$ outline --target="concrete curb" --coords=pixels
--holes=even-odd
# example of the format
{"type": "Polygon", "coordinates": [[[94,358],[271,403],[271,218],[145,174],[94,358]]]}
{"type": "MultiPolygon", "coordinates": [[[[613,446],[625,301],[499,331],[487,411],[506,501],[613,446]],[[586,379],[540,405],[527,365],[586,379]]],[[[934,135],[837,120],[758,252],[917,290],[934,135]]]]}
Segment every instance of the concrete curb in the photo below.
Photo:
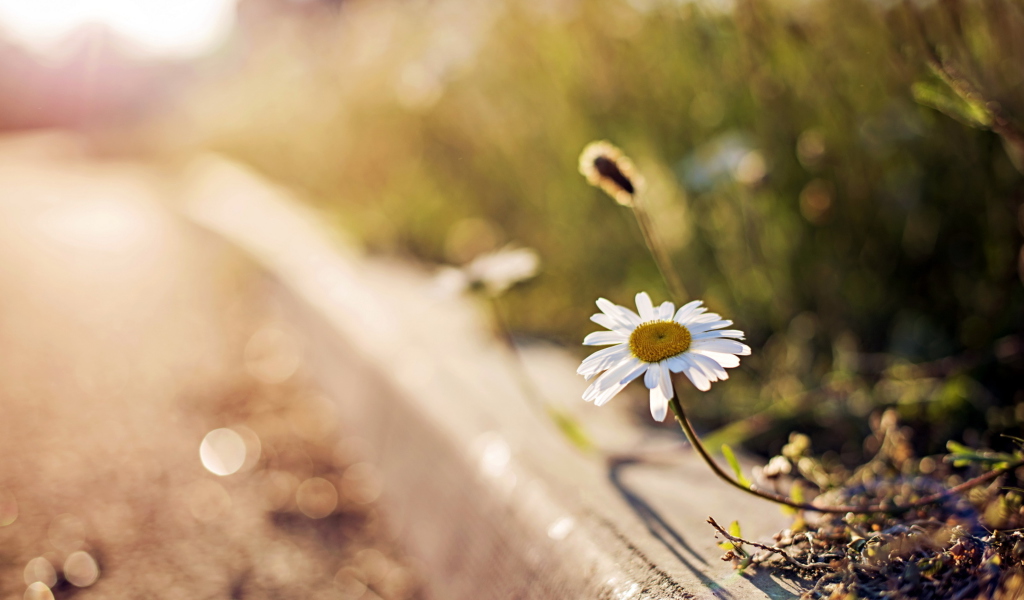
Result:
{"type": "MultiPolygon", "coordinates": [[[[763,574],[742,577],[720,561],[712,530],[703,522],[709,514],[726,523],[739,518],[747,536],[763,537],[786,526],[787,520],[774,507],[726,488],[689,452],[674,452],[660,465],[609,460],[579,452],[529,400],[517,381],[507,351],[490,337],[469,300],[439,296],[429,276],[408,266],[361,258],[288,194],[238,166],[216,157],[200,158],[186,173],[183,192],[187,217],[239,246],[275,278],[279,298],[306,339],[306,356],[315,379],[341,408],[349,434],[363,438],[383,478],[385,511],[406,549],[423,563],[432,596],[444,600],[527,598],[549,599],[791,598],[796,588],[763,574]],[[346,354],[363,357],[357,364],[335,359],[346,354]]],[[[652,443],[649,434],[630,424],[620,408],[597,409],[578,399],[585,383],[575,375],[575,361],[563,352],[541,348],[527,353],[531,374],[559,404],[582,418],[596,439],[631,450],[652,443]]]]}

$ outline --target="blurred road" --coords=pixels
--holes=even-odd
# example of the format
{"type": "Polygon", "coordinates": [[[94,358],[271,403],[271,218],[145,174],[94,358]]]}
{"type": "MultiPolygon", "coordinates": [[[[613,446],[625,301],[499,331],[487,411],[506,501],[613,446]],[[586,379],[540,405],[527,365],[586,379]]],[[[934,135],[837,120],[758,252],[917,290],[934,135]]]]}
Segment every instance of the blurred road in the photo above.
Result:
{"type": "Polygon", "coordinates": [[[380,525],[371,464],[362,462],[358,440],[339,439],[331,404],[305,381],[301,337],[278,317],[259,276],[236,252],[175,217],[167,207],[173,200],[173,182],[134,164],[96,163],[75,156],[74,143],[58,138],[0,143],[0,594],[0,598],[206,598],[419,598],[412,571],[402,563],[380,525]],[[233,428],[207,449],[208,470],[200,459],[200,445],[208,431],[233,428]]]}

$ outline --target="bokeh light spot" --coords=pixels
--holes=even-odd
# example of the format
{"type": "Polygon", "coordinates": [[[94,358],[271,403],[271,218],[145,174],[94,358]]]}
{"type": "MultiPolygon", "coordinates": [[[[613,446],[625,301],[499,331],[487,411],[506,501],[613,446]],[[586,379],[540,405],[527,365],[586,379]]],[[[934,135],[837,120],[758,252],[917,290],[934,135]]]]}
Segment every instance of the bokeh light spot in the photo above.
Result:
{"type": "Polygon", "coordinates": [[[0,527],[9,526],[17,520],[19,512],[17,500],[11,492],[4,490],[0,490],[0,527]]]}
{"type": "Polygon", "coordinates": [[[377,584],[384,580],[389,574],[391,567],[390,561],[378,550],[371,548],[365,548],[356,553],[354,560],[355,565],[364,576],[366,583],[371,584],[377,584]]]}
{"type": "Polygon", "coordinates": [[[315,477],[306,480],[301,483],[296,491],[296,503],[300,511],[307,516],[314,519],[319,519],[329,515],[337,508],[338,494],[334,485],[323,478],[315,477]]]}
{"type": "Polygon", "coordinates": [[[511,449],[507,442],[498,434],[494,432],[487,432],[479,436],[474,444],[479,454],[479,465],[482,472],[492,477],[499,477],[508,466],[511,460],[511,449]]]}
{"type": "Polygon", "coordinates": [[[73,585],[77,587],[87,587],[96,582],[99,576],[99,568],[94,558],[88,553],[84,551],[77,551],[70,554],[64,563],[63,572],[65,578],[73,585]]]}
{"type": "Polygon", "coordinates": [[[54,600],[54,596],[48,585],[38,581],[29,585],[23,596],[24,600],[54,600]]]}
{"type": "Polygon", "coordinates": [[[334,578],[334,584],[342,594],[344,598],[356,599],[363,597],[367,589],[366,583],[361,580],[361,573],[353,567],[347,566],[339,570],[334,578]]]}
{"type": "Polygon", "coordinates": [[[750,151],[741,158],[734,170],[734,176],[737,181],[746,185],[753,185],[758,183],[763,180],[767,173],[767,164],[762,154],[757,151],[750,151]]]}
{"type": "Polygon", "coordinates": [[[292,376],[298,368],[301,361],[300,350],[298,342],[293,335],[279,329],[271,327],[266,327],[256,332],[250,339],[245,347],[244,356],[246,370],[256,379],[264,383],[272,384],[284,382],[292,376]]]}
{"type": "Polygon", "coordinates": [[[54,518],[49,525],[47,532],[48,539],[54,547],[63,552],[71,552],[77,550],[84,544],[86,536],[86,524],[78,517],[71,514],[62,514],[54,518]]]}
{"type": "Polygon", "coordinates": [[[382,480],[377,470],[372,464],[364,462],[351,465],[344,473],[341,484],[344,496],[349,500],[357,504],[367,504],[375,501],[380,496],[383,486],[382,480]]]}
{"type": "Polygon", "coordinates": [[[210,472],[220,476],[230,475],[237,472],[246,462],[247,448],[246,442],[241,435],[229,428],[221,428],[209,432],[204,438],[200,446],[200,456],[203,466],[210,472]]]}
{"type": "Polygon", "coordinates": [[[289,504],[300,482],[296,476],[285,471],[274,470],[264,472],[260,479],[261,500],[264,508],[273,511],[285,509],[289,504]]]}
{"type": "Polygon", "coordinates": [[[810,222],[814,224],[823,224],[828,220],[833,203],[833,195],[831,186],[825,181],[821,179],[816,179],[809,182],[802,190],[799,197],[801,214],[810,222]]]}
{"type": "Polygon", "coordinates": [[[547,534],[550,539],[558,541],[565,539],[573,529],[575,525],[574,519],[570,516],[565,516],[558,519],[550,525],[547,531],[547,534]]]}
{"type": "Polygon", "coordinates": [[[30,586],[35,583],[40,583],[48,589],[57,583],[57,579],[56,572],[52,564],[44,557],[36,557],[27,562],[24,572],[24,578],[25,584],[30,586]]]}

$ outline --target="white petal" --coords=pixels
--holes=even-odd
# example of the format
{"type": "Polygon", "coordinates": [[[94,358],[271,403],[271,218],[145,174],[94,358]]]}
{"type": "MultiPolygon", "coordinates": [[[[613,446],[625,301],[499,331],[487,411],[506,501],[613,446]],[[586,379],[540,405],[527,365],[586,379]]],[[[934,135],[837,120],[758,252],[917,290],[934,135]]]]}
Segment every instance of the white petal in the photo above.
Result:
{"type": "Polygon", "coordinates": [[[695,359],[695,355],[691,354],[688,354],[687,358],[690,365],[692,365],[697,368],[704,377],[711,383],[718,381],[718,379],[714,372],[705,368],[701,361],[702,360],[695,359]]]}
{"type": "Polygon", "coordinates": [[[629,337],[618,331],[599,331],[587,335],[583,341],[583,345],[605,345],[627,343],[629,337]]]}
{"type": "Polygon", "coordinates": [[[722,328],[733,324],[733,322],[729,320],[717,320],[705,323],[691,324],[686,327],[691,331],[692,334],[702,333],[708,331],[722,328]]]}
{"type": "Polygon", "coordinates": [[[646,292],[641,292],[636,295],[635,300],[639,315],[642,322],[650,321],[656,319],[652,302],[649,296],[646,292]]]}
{"type": "Polygon", "coordinates": [[[641,362],[640,360],[631,356],[620,362],[613,368],[608,370],[597,379],[591,386],[597,392],[602,391],[622,380],[626,375],[634,370],[641,362]]]}
{"type": "Polygon", "coordinates": [[[585,359],[577,370],[578,374],[582,375],[588,380],[602,371],[614,368],[619,362],[629,357],[631,353],[627,344],[621,344],[605,348],[592,354],[585,359]]]}
{"type": "Polygon", "coordinates": [[[673,319],[681,324],[685,324],[687,320],[696,312],[696,315],[705,310],[700,308],[702,301],[698,300],[694,300],[679,308],[673,319]]]}
{"type": "Polygon", "coordinates": [[[721,316],[716,313],[704,313],[693,315],[688,321],[687,325],[694,325],[698,324],[709,323],[720,320],[721,316]]]}
{"type": "Polygon", "coordinates": [[[652,389],[650,392],[650,406],[652,417],[659,422],[663,422],[667,414],[668,406],[668,399],[664,398],[658,389],[652,389]]]}
{"type": "Polygon", "coordinates": [[[742,355],[750,355],[750,348],[744,344],[735,340],[723,338],[713,338],[709,339],[704,339],[693,342],[690,349],[696,351],[698,350],[710,352],[735,354],[742,355]]]}
{"type": "Polygon", "coordinates": [[[641,362],[634,357],[630,357],[617,364],[614,368],[607,371],[591,384],[585,392],[583,398],[588,401],[594,400],[600,397],[609,390],[616,390],[605,398],[605,402],[622,388],[629,380],[622,381],[624,377],[632,373],[641,362]]]}
{"type": "Polygon", "coordinates": [[[684,354],[680,355],[686,363],[685,367],[682,371],[698,390],[705,391],[710,390],[710,382],[698,366],[690,361],[688,355],[684,354]]]}
{"type": "Polygon", "coordinates": [[[592,321],[610,330],[617,331],[627,335],[632,332],[632,328],[625,324],[603,313],[598,313],[591,316],[591,321],[592,321]]]}
{"type": "Polygon", "coordinates": [[[694,354],[701,354],[710,358],[719,363],[722,367],[729,368],[734,368],[739,366],[740,360],[736,355],[721,353],[707,351],[703,349],[690,350],[694,354]]]}
{"type": "Polygon", "coordinates": [[[597,313],[590,317],[591,321],[609,330],[613,330],[619,325],[616,321],[604,313],[597,313]]]}
{"type": "Polygon", "coordinates": [[[707,378],[712,382],[728,379],[728,375],[724,368],[716,361],[711,358],[701,354],[691,353],[688,358],[700,368],[707,378]]]}
{"type": "Polygon", "coordinates": [[[666,362],[664,361],[658,364],[661,372],[659,383],[659,389],[667,402],[674,394],[673,384],[670,370],[666,362]]]}
{"type": "Polygon", "coordinates": [[[649,369],[650,363],[646,363],[642,361],[638,361],[639,363],[634,369],[621,378],[621,383],[624,385],[635,379],[649,369]]]}
{"type": "Polygon", "coordinates": [[[606,404],[626,386],[626,383],[616,383],[614,386],[597,394],[593,400],[594,404],[599,407],[606,404]]]}
{"type": "Polygon", "coordinates": [[[679,323],[689,328],[701,322],[707,308],[700,307],[690,312],[691,313],[682,319],[674,319],[679,323]]]}
{"type": "Polygon", "coordinates": [[[744,339],[745,333],[739,330],[714,330],[692,335],[692,340],[694,341],[721,338],[729,338],[744,339]]]}
{"type": "Polygon", "coordinates": [[[661,373],[661,369],[656,365],[652,365],[647,371],[645,375],[644,382],[645,386],[649,389],[653,389],[658,386],[661,373]]]}
{"type": "Polygon", "coordinates": [[[607,403],[610,399],[616,395],[630,382],[648,369],[650,364],[637,361],[639,364],[631,371],[619,381],[612,386],[600,393],[594,400],[595,406],[602,406],[607,403]]]}
{"type": "Polygon", "coordinates": [[[669,399],[664,396],[660,389],[657,388],[650,390],[650,408],[652,416],[656,421],[663,422],[668,412],[669,399]]]}
{"type": "Polygon", "coordinates": [[[667,301],[661,304],[655,311],[656,315],[655,319],[662,320],[671,320],[675,311],[673,302],[667,301]]]}
{"type": "Polygon", "coordinates": [[[600,310],[617,322],[632,329],[641,323],[639,316],[631,310],[625,307],[615,304],[604,298],[599,298],[596,302],[600,310]]]}
{"type": "Polygon", "coordinates": [[[671,372],[678,373],[683,371],[687,367],[688,363],[684,359],[682,354],[668,358],[664,361],[669,368],[671,372]]]}
{"type": "Polygon", "coordinates": [[[660,372],[658,385],[650,390],[650,405],[652,417],[659,421],[663,421],[667,413],[668,406],[673,393],[672,383],[670,373],[666,362],[662,361],[656,367],[652,366],[648,372],[652,371],[656,369],[660,372]]]}

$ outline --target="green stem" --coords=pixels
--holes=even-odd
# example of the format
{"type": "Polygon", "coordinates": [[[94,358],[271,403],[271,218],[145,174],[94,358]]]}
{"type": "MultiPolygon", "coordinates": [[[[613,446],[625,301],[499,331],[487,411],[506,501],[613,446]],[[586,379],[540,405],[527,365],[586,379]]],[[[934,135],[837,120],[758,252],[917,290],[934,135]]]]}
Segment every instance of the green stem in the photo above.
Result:
{"type": "Polygon", "coordinates": [[[643,193],[639,193],[634,196],[632,209],[641,231],[646,245],[653,258],[668,289],[674,300],[678,303],[684,303],[689,297],[685,287],[672,265],[671,258],[665,246],[660,240],[646,207],[646,199],[643,193]]]}
{"type": "Polygon", "coordinates": [[[497,296],[486,295],[492,315],[493,321],[506,348],[512,356],[514,366],[512,370],[521,390],[528,399],[532,403],[543,412],[548,413],[551,409],[527,372],[524,359],[515,341],[503,309],[497,296]]]}
{"type": "Polygon", "coordinates": [[[574,419],[547,401],[544,395],[530,376],[526,366],[526,362],[519,347],[515,342],[512,331],[498,296],[488,295],[487,299],[491,310],[493,321],[507,350],[511,354],[512,372],[522,392],[534,407],[553,421],[556,427],[578,448],[585,452],[590,452],[595,448],[589,436],[580,424],[574,419]]]}
{"type": "Polygon", "coordinates": [[[721,480],[749,494],[792,508],[822,513],[843,514],[847,513],[864,514],[882,513],[891,514],[898,514],[940,502],[961,492],[994,479],[1003,474],[1024,465],[1024,461],[1019,461],[986,473],[939,493],[933,494],[907,504],[888,506],[873,505],[861,506],[820,506],[809,503],[796,502],[782,495],[745,486],[728,474],[712,457],[697,435],[685,414],[676,393],[670,401],[670,408],[688,440],[704,461],[721,480]]]}

